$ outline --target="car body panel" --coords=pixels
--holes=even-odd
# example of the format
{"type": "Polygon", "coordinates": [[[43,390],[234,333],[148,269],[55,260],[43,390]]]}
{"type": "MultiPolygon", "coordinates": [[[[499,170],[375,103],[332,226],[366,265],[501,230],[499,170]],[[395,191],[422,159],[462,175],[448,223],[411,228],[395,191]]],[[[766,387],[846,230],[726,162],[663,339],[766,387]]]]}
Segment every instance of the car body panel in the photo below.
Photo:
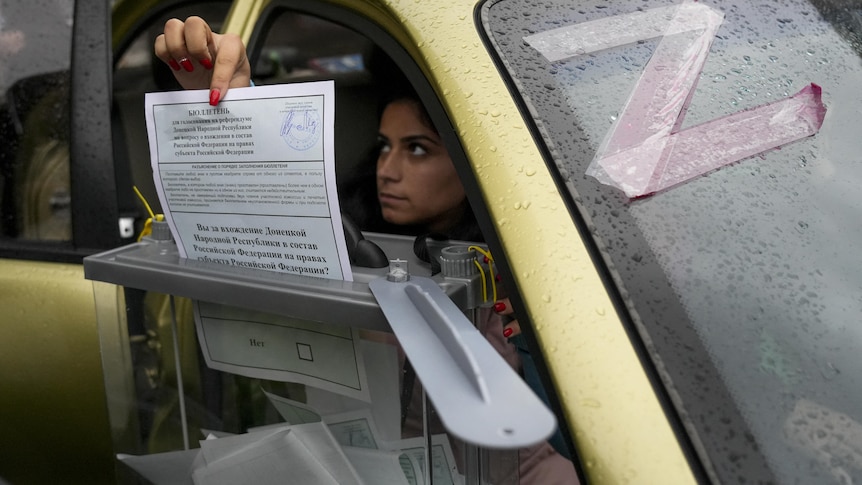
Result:
{"type": "Polygon", "coordinates": [[[133,1],[117,2],[112,22],[108,17],[111,8],[80,1],[76,12],[86,20],[75,19],[76,43],[96,58],[85,64],[76,60],[73,42],[70,75],[73,85],[85,85],[71,96],[72,141],[61,162],[71,173],[74,237],[59,241],[9,238],[0,239],[0,309],[0,364],[3,370],[0,379],[0,482],[92,484],[116,482],[113,451],[104,386],[93,284],[85,279],[81,257],[119,244],[116,193],[110,131],[110,46],[105,28],[112,26],[113,41],[118,43],[132,35],[143,17],[171,2],[162,0],[143,3],[133,1]]]}
{"type": "Polygon", "coordinates": [[[92,287],[92,283],[84,279],[82,265],[0,259],[0,287],[15,289],[0,293],[0,306],[3,310],[3,323],[0,327],[0,366],[3,370],[0,379],[0,411],[3,433],[0,456],[2,478],[12,483],[46,483],[61,476],[65,483],[109,483],[112,479],[112,458],[92,287]]]}
{"type": "Polygon", "coordinates": [[[421,51],[430,76],[437,84],[470,160],[512,269],[512,275],[521,293],[564,408],[589,479],[598,483],[643,482],[689,483],[694,479],[631,343],[562,197],[510,94],[478,34],[473,18],[474,2],[464,1],[428,9],[416,4],[400,4],[400,17],[421,51]]]}
{"type": "MultiPolygon", "coordinates": [[[[329,4],[349,9],[371,19],[399,41],[427,76],[443,104],[468,159],[505,256],[510,277],[519,290],[517,301],[527,313],[590,483],[690,483],[695,481],[691,466],[637,350],[621,320],[602,275],[582,238],[589,236],[579,228],[562,190],[549,168],[480,33],[477,10],[483,7],[472,0],[429,2],[331,0],[329,4]]],[[[39,451],[56,458],[57,468],[44,468],[45,476],[70,477],[66,482],[95,483],[111,481],[113,467],[91,283],[84,280],[81,265],[0,260],[0,285],[21,288],[13,293],[0,294],[0,304],[7,316],[20,315],[43,326],[22,336],[19,327],[0,325],[4,347],[1,362],[6,370],[26,367],[26,372],[4,372],[2,417],[17,417],[12,436],[4,436],[1,462],[11,458],[32,469],[30,460],[39,451]],[[68,409],[68,416],[56,415],[57,421],[43,419],[55,409],[68,409]],[[53,443],[34,448],[34,433],[53,443]],[[32,308],[33,294],[46,295],[39,308],[32,308]],[[16,446],[16,435],[27,445],[16,446]],[[57,406],[57,401],[67,401],[69,406],[57,406]],[[59,369],[63,362],[75,364],[59,369]]],[[[249,39],[267,0],[236,1],[224,29],[249,39]]],[[[119,2],[115,9],[113,44],[121,43],[123,31],[134,28],[138,17],[160,2],[119,2]]],[[[14,482],[19,474],[2,477],[14,482]]]]}
{"type": "MultiPolygon", "coordinates": [[[[114,191],[113,181],[112,160],[103,156],[112,148],[104,140],[110,117],[95,115],[109,103],[109,76],[107,55],[93,59],[83,81],[81,65],[58,54],[63,61],[22,75],[16,81],[33,82],[26,94],[47,95],[39,100],[40,108],[57,111],[56,123],[69,123],[73,137],[66,141],[61,134],[46,143],[48,137],[32,137],[25,124],[23,141],[37,147],[32,157],[21,162],[27,168],[52,169],[18,181],[14,188],[23,189],[25,205],[35,203],[33,187],[45,183],[45,174],[68,173],[59,178],[71,191],[71,222],[67,216],[62,226],[41,234],[22,234],[0,240],[0,309],[0,361],[3,371],[0,381],[0,436],[0,477],[12,483],[108,483],[114,479],[103,384],[92,284],[83,279],[83,268],[78,263],[83,255],[120,242],[115,215],[116,206],[98,196],[114,191]],[[47,78],[63,79],[41,90],[40,80],[47,78]],[[82,133],[99,140],[96,146],[76,137],[82,133]],[[65,90],[67,79],[74,85],[86,84],[86,89],[65,90]],[[68,118],[61,114],[68,105],[73,106],[68,118]]],[[[69,52],[74,59],[76,46],[107,54],[107,45],[96,36],[106,30],[94,26],[108,25],[108,7],[96,4],[78,5],[80,16],[68,26],[79,43],[72,43],[69,52]]],[[[71,15],[71,2],[52,6],[59,15],[71,15]]],[[[56,46],[47,39],[39,48],[56,46]]],[[[21,115],[31,122],[35,113],[21,115]]],[[[45,4],[34,3],[34,9],[43,8],[45,4]]],[[[70,206],[58,201],[60,208],[70,206]]],[[[42,126],[52,129],[48,121],[42,126]]],[[[26,29],[36,24],[22,25],[26,29]]]]}

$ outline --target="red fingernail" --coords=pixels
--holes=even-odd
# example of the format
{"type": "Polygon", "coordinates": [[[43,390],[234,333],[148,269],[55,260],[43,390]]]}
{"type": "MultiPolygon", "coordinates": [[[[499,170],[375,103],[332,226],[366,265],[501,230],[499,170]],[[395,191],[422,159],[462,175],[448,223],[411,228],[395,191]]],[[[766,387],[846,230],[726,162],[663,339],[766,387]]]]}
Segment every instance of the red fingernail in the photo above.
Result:
{"type": "Polygon", "coordinates": [[[511,328],[505,328],[503,331],[503,335],[505,338],[509,338],[513,333],[513,329],[511,328]]]}
{"type": "Polygon", "coordinates": [[[210,93],[209,102],[210,105],[215,106],[217,105],[220,99],[220,94],[219,90],[215,89],[212,89],[210,93]]]}
{"type": "Polygon", "coordinates": [[[505,310],[506,310],[506,304],[503,302],[497,302],[494,304],[494,308],[495,312],[501,312],[505,310]]]}
{"type": "Polygon", "coordinates": [[[495,280],[498,282],[502,281],[502,276],[500,274],[496,274],[498,275],[495,275],[495,280]]]}
{"type": "Polygon", "coordinates": [[[173,59],[170,59],[169,64],[172,69],[176,71],[180,70],[181,68],[177,61],[173,59]]]}
{"type": "Polygon", "coordinates": [[[188,72],[193,72],[194,68],[192,63],[191,62],[191,61],[186,58],[180,59],[180,63],[184,70],[188,72]]]}
{"type": "Polygon", "coordinates": [[[486,263],[488,263],[489,262],[489,258],[486,256],[483,257],[483,262],[486,263]]]}
{"type": "Polygon", "coordinates": [[[202,66],[207,70],[211,70],[213,67],[212,61],[210,59],[204,58],[199,61],[202,66]]]}

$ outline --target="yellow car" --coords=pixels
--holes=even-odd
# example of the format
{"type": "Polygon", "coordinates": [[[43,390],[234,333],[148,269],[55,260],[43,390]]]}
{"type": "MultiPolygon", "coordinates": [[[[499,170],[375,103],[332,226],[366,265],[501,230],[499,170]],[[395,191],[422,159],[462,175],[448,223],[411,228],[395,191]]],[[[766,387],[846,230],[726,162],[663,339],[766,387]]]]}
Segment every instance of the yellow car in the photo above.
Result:
{"type": "Polygon", "coordinates": [[[246,41],[256,85],[336,79],[336,166],[347,170],[374,140],[376,120],[370,92],[379,80],[366,55],[379,49],[395,61],[416,88],[449,150],[510,295],[582,483],[853,483],[862,480],[862,408],[859,322],[862,311],[862,239],[858,127],[862,105],[862,9],[857,2],[712,0],[704,2],[573,0],[341,1],[237,0],[170,7],[178,2],[116,2],[111,46],[107,40],[107,6],[54,12],[74,50],[72,60],[30,54],[14,10],[3,10],[4,59],[45,59],[48,67],[26,71],[2,60],[4,103],[2,178],[0,365],[0,478],[12,483],[115,482],[112,437],[105,401],[93,293],[80,265],[81,257],[133,241],[144,216],[129,187],[136,184],[151,203],[156,202],[143,121],[143,92],[173,89],[169,70],[152,59],[152,41],[166,18],[201,15],[220,31],[237,33],[246,41]],[[45,122],[67,99],[70,115],[45,122]]]}

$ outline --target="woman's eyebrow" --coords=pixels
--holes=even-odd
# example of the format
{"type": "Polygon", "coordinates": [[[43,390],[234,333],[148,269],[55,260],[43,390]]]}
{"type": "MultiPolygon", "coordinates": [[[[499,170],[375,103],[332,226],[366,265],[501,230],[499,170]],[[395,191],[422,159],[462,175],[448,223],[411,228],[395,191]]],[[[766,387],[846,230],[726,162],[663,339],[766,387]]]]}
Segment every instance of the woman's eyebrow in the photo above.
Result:
{"type": "Polygon", "coordinates": [[[411,135],[401,138],[401,143],[408,143],[420,141],[427,141],[435,145],[441,145],[440,141],[429,136],[421,134],[411,135]]]}

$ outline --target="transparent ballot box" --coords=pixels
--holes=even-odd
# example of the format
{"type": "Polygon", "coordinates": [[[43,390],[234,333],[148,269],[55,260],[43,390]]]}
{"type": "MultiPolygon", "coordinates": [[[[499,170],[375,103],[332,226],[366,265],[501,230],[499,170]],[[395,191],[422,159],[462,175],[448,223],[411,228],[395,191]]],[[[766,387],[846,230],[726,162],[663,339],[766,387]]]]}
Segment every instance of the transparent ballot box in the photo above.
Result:
{"type": "Polygon", "coordinates": [[[336,484],[519,484],[519,456],[524,449],[543,443],[557,426],[553,415],[520,378],[488,294],[493,272],[471,243],[427,240],[427,263],[414,254],[414,238],[367,233],[385,260],[352,265],[353,281],[331,280],[183,259],[169,236],[144,238],[141,242],[85,258],[85,275],[94,283],[106,391],[118,475],[123,483],[265,484],[269,483],[336,484]]]}

